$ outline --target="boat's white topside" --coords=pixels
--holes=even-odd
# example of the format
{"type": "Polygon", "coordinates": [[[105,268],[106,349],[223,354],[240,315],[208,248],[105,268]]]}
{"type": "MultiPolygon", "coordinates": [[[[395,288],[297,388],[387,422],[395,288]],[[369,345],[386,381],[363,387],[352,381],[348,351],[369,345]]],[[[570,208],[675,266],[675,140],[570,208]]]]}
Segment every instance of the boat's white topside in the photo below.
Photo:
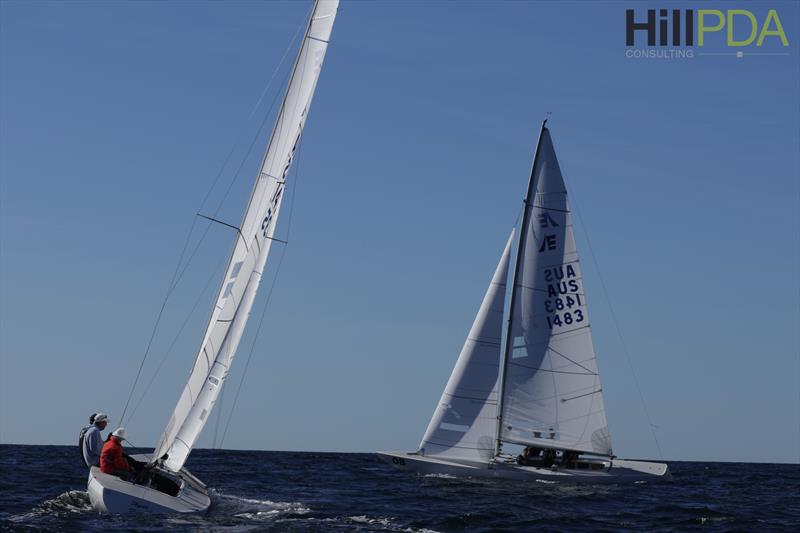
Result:
{"type": "MultiPolygon", "coordinates": [[[[175,476],[180,479],[181,487],[177,495],[173,496],[147,486],[126,481],[118,477],[101,472],[98,467],[91,467],[88,482],[88,493],[93,506],[101,512],[120,513],[141,511],[163,513],[188,513],[205,511],[210,505],[210,499],[207,493],[205,486],[185,469],[175,476]]],[[[138,455],[133,457],[138,460],[145,461],[149,460],[149,455],[138,455]]]]}
{"type": "Polygon", "coordinates": [[[377,453],[380,459],[400,469],[423,474],[435,474],[459,477],[480,477],[551,481],[558,481],[572,483],[615,483],[619,482],[669,480],[671,476],[668,465],[661,463],[615,459],[597,460],[592,462],[605,463],[602,469],[574,469],[557,466],[551,467],[524,466],[511,462],[480,462],[456,459],[447,459],[431,456],[423,456],[413,452],[390,451],[377,453]]]}

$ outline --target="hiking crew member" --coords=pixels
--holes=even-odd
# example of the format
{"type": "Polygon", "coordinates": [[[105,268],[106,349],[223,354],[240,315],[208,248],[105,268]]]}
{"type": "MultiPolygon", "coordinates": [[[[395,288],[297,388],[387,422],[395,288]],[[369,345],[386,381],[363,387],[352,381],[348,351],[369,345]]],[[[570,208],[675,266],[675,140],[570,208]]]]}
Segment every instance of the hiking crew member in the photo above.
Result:
{"type": "Polygon", "coordinates": [[[87,467],[98,466],[100,462],[101,451],[103,447],[103,438],[100,432],[106,428],[108,421],[108,416],[103,413],[98,413],[90,417],[91,424],[82,434],[81,440],[82,442],[82,453],[84,461],[87,467]]]}
{"type": "Polygon", "coordinates": [[[122,444],[122,441],[126,439],[126,429],[121,427],[116,429],[110,436],[102,448],[102,452],[100,458],[100,468],[103,473],[109,474],[121,477],[129,480],[134,471],[124,456],[122,444]]]}
{"type": "Polygon", "coordinates": [[[85,434],[89,428],[93,426],[95,418],[98,413],[93,413],[89,418],[89,425],[85,426],[80,430],[79,435],[79,439],[78,443],[79,453],[82,460],[86,463],[83,454],[84,442],[85,434]]]}

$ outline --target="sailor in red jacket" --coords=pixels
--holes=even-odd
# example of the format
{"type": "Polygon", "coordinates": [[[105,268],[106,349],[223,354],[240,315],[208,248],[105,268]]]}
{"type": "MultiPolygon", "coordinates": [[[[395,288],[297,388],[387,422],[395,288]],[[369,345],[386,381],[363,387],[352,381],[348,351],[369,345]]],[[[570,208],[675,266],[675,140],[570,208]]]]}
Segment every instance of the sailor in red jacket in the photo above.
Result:
{"type": "Polygon", "coordinates": [[[101,452],[100,461],[100,468],[103,473],[119,476],[127,479],[134,471],[125,458],[123,452],[122,442],[126,437],[126,432],[125,428],[120,427],[113,432],[104,445],[101,452]]]}

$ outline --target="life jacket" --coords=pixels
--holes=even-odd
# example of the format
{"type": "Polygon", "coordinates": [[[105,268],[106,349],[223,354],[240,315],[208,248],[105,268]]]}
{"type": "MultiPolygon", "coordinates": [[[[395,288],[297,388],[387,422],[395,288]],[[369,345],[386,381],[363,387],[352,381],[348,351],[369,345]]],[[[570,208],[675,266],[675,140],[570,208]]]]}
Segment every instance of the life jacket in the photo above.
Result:
{"type": "Polygon", "coordinates": [[[80,455],[81,461],[88,467],[92,466],[86,462],[83,451],[84,447],[85,435],[89,428],[93,426],[86,426],[81,429],[79,435],[78,446],[78,450],[80,455]]]}
{"type": "Polygon", "coordinates": [[[130,467],[124,456],[122,445],[116,441],[113,437],[109,437],[102,449],[100,461],[100,468],[103,473],[114,474],[118,471],[128,471],[130,467]]]}

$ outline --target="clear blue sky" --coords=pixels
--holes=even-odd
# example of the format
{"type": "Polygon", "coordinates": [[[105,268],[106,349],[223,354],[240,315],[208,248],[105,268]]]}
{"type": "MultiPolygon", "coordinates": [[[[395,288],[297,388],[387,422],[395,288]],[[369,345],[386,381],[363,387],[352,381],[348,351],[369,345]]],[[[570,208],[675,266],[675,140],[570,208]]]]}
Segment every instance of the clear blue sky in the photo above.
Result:
{"type": "MultiPolygon", "coordinates": [[[[686,60],[633,60],[624,57],[624,9],[633,3],[344,2],[337,21],[301,148],[290,242],[225,447],[253,449],[371,451],[379,449],[415,449],[444,386],[521,204],[539,122],[547,110],[561,166],[580,216],[577,230],[614,447],[621,457],[658,457],[605,296],[606,285],[666,459],[800,461],[800,256],[798,3],[713,4],[719,9],[749,6],[762,20],[769,6],[777,9],[791,46],[785,49],[771,41],[761,49],[789,56],[707,56],[686,60]]],[[[210,203],[219,202],[240,161],[245,163],[219,216],[238,224],[263,147],[263,131],[250,158],[245,151],[283,78],[283,70],[252,119],[247,117],[309,7],[307,2],[1,2],[0,7],[0,237],[0,443],[72,443],[89,413],[99,409],[118,419],[192,218],[231,147],[237,146],[210,203]]],[[[207,291],[128,428],[133,443],[154,445],[184,383],[211,304],[207,291]]],[[[170,304],[143,376],[146,383],[202,289],[229,252],[230,230],[214,226],[170,304]]],[[[278,254],[274,255],[223,401],[226,413],[241,374],[278,254]]],[[[216,421],[212,418],[199,444],[211,446],[216,421]]],[[[713,42],[706,51],[727,51],[713,42]]],[[[287,209],[279,233],[287,232],[287,209]]]]}

